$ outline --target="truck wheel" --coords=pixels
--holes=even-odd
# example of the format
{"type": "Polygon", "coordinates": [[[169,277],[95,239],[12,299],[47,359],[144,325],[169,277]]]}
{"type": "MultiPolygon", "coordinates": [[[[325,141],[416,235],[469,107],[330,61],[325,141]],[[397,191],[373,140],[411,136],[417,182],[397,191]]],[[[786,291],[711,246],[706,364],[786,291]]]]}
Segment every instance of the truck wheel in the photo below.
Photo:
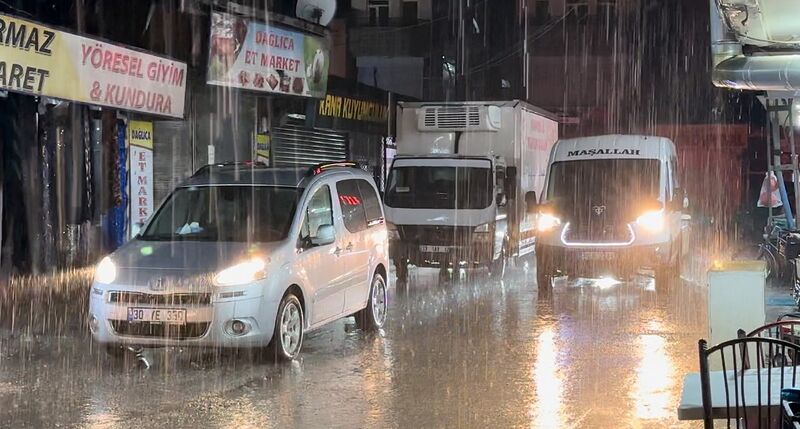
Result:
{"type": "Polygon", "coordinates": [[[408,275],[408,264],[406,260],[395,259],[394,262],[396,274],[397,283],[405,285],[407,281],[408,275]]]}
{"type": "Polygon", "coordinates": [[[490,270],[491,277],[497,280],[502,280],[505,274],[506,269],[507,265],[507,258],[505,249],[505,245],[498,258],[492,261],[489,268],[490,270]]]}

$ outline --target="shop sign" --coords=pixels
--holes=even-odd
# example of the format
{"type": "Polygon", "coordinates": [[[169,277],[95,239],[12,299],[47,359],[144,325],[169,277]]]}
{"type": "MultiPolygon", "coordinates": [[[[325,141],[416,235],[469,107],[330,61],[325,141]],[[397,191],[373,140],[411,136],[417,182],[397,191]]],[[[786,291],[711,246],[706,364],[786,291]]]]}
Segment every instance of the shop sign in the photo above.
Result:
{"type": "Polygon", "coordinates": [[[361,100],[343,96],[332,95],[328,94],[324,99],[319,101],[318,116],[358,121],[381,123],[385,124],[388,118],[388,107],[386,104],[373,101],[361,100]]]}
{"type": "Polygon", "coordinates": [[[130,215],[132,236],[136,234],[141,225],[145,223],[154,211],[153,190],[153,122],[130,121],[128,125],[129,132],[130,164],[129,172],[130,194],[130,215]]]}
{"type": "Polygon", "coordinates": [[[6,15],[0,14],[0,87],[12,91],[153,114],[179,118],[183,117],[187,74],[186,63],[144,53],[98,40],[61,31],[29,21],[6,15]]]}
{"type": "Polygon", "coordinates": [[[211,23],[207,82],[211,84],[259,91],[320,98],[326,93],[330,55],[327,41],[323,38],[271,26],[265,23],[251,21],[234,15],[213,11],[211,23]]]}
{"type": "Polygon", "coordinates": [[[271,136],[268,134],[256,134],[256,162],[262,162],[268,166],[270,165],[270,154],[271,136]]]}

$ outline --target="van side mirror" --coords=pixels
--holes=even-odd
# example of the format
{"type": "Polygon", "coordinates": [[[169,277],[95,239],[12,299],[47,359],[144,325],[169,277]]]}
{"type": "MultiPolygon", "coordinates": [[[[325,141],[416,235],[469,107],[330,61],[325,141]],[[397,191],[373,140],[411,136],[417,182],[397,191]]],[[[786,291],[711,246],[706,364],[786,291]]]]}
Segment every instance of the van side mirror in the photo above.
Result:
{"type": "Polygon", "coordinates": [[[334,243],[335,239],[335,231],[334,226],[329,224],[318,226],[316,237],[311,237],[311,243],[315,246],[319,246],[326,245],[334,243]]]}
{"type": "Polygon", "coordinates": [[[526,211],[529,213],[535,213],[538,208],[538,200],[535,191],[530,191],[525,194],[526,211]]]}

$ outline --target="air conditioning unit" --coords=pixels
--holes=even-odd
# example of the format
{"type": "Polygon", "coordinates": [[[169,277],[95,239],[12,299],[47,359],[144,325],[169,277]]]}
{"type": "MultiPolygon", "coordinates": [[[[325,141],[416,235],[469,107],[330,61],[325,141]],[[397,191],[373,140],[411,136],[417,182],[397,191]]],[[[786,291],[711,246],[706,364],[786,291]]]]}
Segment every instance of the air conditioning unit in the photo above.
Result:
{"type": "Polygon", "coordinates": [[[419,131],[436,131],[440,132],[459,131],[499,131],[501,124],[501,108],[496,106],[462,105],[460,106],[428,106],[420,108],[417,112],[418,127],[419,131]]]}

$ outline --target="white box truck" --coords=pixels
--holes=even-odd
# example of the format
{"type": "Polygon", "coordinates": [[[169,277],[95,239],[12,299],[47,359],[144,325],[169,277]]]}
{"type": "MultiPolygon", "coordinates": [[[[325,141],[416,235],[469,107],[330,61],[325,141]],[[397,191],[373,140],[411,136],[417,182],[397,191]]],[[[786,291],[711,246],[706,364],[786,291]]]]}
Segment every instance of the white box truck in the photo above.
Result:
{"type": "Polygon", "coordinates": [[[457,102],[399,103],[397,117],[397,152],[388,177],[384,201],[390,240],[390,253],[396,267],[398,281],[406,282],[408,265],[438,268],[443,275],[448,268],[489,268],[493,275],[502,277],[508,259],[533,252],[535,243],[535,212],[536,195],[542,192],[550,151],[558,136],[558,125],[554,115],[521,101],[474,102],[457,102]]]}

